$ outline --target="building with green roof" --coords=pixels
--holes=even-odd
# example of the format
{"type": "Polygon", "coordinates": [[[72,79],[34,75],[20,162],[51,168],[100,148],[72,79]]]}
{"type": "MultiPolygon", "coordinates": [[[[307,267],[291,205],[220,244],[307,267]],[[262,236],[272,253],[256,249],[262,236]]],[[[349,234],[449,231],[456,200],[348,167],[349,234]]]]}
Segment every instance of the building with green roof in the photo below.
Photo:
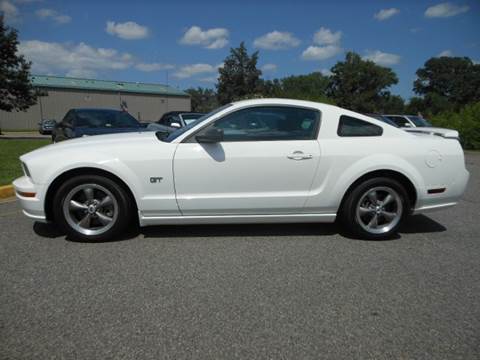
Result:
{"type": "Polygon", "coordinates": [[[31,79],[32,83],[41,92],[37,104],[31,107],[25,112],[9,112],[0,111],[0,128],[5,130],[14,129],[37,129],[41,119],[54,119],[59,122],[70,108],[102,108],[125,109],[140,121],[157,121],[165,112],[177,110],[182,111],[191,111],[190,98],[188,94],[174,87],[162,84],[103,80],[42,75],[33,75],[31,79]]]}

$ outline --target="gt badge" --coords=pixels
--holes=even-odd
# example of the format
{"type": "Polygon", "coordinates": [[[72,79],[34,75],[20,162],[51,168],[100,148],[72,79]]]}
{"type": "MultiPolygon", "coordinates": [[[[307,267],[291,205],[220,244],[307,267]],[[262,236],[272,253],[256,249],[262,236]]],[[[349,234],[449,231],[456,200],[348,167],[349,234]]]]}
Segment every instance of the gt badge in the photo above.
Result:
{"type": "Polygon", "coordinates": [[[160,183],[163,179],[163,177],[150,177],[150,183],[160,183]]]}

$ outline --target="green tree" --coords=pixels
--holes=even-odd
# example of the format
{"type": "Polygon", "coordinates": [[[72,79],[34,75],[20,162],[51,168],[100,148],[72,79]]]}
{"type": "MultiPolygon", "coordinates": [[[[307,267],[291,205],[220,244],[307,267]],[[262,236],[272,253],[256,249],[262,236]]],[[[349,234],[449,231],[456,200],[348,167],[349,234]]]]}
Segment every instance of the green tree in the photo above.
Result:
{"type": "Polygon", "coordinates": [[[314,72],[309,74],[304,75],[290,76],[283,78],[270,81],[263,81],[262,92],[264,96],[296,99],[325,102],[332,102],[327,99],[326,93],[329,82],[329,78],[323,75],[319,72],[314,72]]]}
{"type": "Polygon", "coordinates": [[[414,91],[423,97],[424,103],[424,107],[434,114],[448,110],[460,110],[464,105],[480,101],[480,65],[473,63],[468,57],[435,57],[429,59],[422,68],[418,69],[416,73],[417,79],[414,83],[414,91]]]}
{"type": "Polygon", "coordinates": [[[192,111],[197,112],[205,112],[203,113],[209,112],[214,109],[218,107],[217,96],[214,90],[206,88],[199,87],[197,88],[190,88],[185,90],[191,97],[191,105],[192,111]]]}
{"type": "Polygon", "coordinates": [[[5,25],[3,16],[0,16],[0,110],[9,112],[14,110],[19,111],[24,111],[36,103],[37,98],[37,94],[30,81],[30,68],[31,64],[25,60],[23,56],[18,54],[18,36],[16,30],[5,25]]]}
{"type": "Polygon", "coordinates": [[[449,111],[443,112],[434,116],[429,119],[435,126],[454,129],[458,130],[460,135],[460,140],[464,149],[469,149],[480,150],[480,102],[467,105],[457,112],[455,111],[449,111]]]}
{"type": "Polygon", "coordinates": [[[389,95],[386,95],[382,98],[377,111],[384,114],[400,114],[404,113],[405,109],[405,105],[404,101],[402,97],[397,95],[393,95],[387,94],[389,95]]]}
{"type": "Polygon", "coordinates": [[[261,94],[265,97],[284,97],[283,92],[281,80],[276,78],[277,79],[269,80],[264,80],[262,79],[260,80],[261,84],[260,86],[261,90],[260,89],[261,94]]]}
{"type": "Polygon", "coordinates": [[[349,51],[346,55],[345,61],[337,63],[331,70],[330,82],[327,94],[340,106],[356,111],[363,112],[381,112],[382,106],[388,99],[391,95],[387,89],[392,85],[397,83],[398,79],[396,75],[391,69],[380,66],[369,60],[364,60],[357,54],[349,51]]]}
{"type": "Polygon", "coordinates": [[[405,113],[413,115],[420,113],[425,116],[428,116],[426,109],[425,103],[423,98],[417,97],[412,97],[409,101],[405,106],[405,113]]]}
{"type": "Polygon", "coordinates": [[[260,89],[260,81],[261,71],[257,68],[258,50],[251,55],[249,55],[243,41],[239,47],[230,49],[230,55],[225,58],[224,62],[224,66],[219,69],[219,80],[217,86],[217,97],[220,105],[228,103],[236,99],[243,98],[256,94],[260,89]]]}

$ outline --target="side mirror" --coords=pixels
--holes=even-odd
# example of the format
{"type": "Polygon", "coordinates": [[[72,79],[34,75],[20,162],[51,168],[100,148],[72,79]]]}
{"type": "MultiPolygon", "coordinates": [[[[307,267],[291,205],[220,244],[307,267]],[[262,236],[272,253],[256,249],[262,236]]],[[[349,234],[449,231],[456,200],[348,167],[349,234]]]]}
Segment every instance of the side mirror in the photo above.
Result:
{"type": "Polygon", "coordinates": [[[177,128],[181,128],[181,125],[180,124],[176,122],[172,122],[170,125],[170,127],[177,128]]]}
{"type": "Polygon", "coordinates": [[[409,123],[406,123],[405,122],[404,127],[410,128],[413,126],[409,123]]]}
{"type": "Polygon", "coordinates": [[[222,129],[219,129],[211,128],[207,130],[206,129],[205,133],[196,136],[195,139],[196,139],[198,143],[218,143],[224,140],[224,134],[222,129]]]}

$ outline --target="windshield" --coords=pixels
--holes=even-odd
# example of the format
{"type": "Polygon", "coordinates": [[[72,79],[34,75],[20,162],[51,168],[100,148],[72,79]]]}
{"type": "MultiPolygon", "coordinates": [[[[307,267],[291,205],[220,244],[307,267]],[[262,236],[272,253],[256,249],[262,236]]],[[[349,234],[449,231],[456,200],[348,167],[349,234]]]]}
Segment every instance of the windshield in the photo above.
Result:
{"type": "Polygon", "coordinates": [[[408,116],[409,119],[414,123],[416,127],[430,127],[432,126],[430,122],[418,116],[408,116]]]}
{"type": "Polygon", "coordinates": [[[214,110],[209,113],[208,113],[189,123],[184,127],[177,130],[169,134],[165,134],[165,136],[161,140],[165,142],[170,142],[177,138],[194,127],[203,122],[212,116],[231,106],[233,104],[227,104],[214,110]]]}
{"type": "Polygon", "coordinates": [[[114,128],[135,128],[140,127],[140,123],[136,119],[126,112],[111,110],[77,110],[74,125],[75,127],[114,128]]]}
{"type": "Polygon", "coordinates": [[[197,113],[191,113],[189,114],[182,114],[182,117],[186,125],[187,125],[193,122],[204,115],[205,114],[197,113]]]}
{"type": "Polygon", "coordinates": [[[410,127],[411,125],[409,122],[405,117],[401,116],[383,116],[393,122],[399,127],[410,127]]]}
{"type": "Polygon", "coordinates": [[[385,123],[398,128],[399,126],[395,123],[386,117],[382,116],[383,115],[371,114],[366,114],[366,115],[381,121],[385,123]]]}

